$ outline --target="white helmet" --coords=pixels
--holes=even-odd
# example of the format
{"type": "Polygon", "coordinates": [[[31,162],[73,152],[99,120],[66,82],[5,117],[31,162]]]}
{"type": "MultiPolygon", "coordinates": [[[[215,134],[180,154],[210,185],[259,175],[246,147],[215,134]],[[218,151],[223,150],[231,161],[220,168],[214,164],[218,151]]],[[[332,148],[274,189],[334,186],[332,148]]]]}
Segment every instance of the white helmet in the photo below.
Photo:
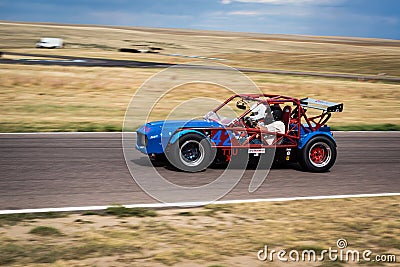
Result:
{"type": "Polygon", "coordinates": [[[267,107],[263,104],[259,104],[255,103],[251,108],[252,112],[251,112],[250,116],[249,116],[252,121],[258,121],[265,118],[267,107]]]}

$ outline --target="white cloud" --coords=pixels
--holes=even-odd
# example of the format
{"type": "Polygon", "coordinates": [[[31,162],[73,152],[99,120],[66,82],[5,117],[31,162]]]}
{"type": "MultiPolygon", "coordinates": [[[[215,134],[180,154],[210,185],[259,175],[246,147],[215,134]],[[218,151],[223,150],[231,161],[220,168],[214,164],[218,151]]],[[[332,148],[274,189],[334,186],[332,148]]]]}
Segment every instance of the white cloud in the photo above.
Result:
{"type": "Polygon", "coordinates": [[[243,10],[239,11],[235,11],[229,12],[226,14],[231,15],[235,15],[250,16],[254,16],[261,15],[264,13],[257,11],[246,10],[243,10]]]}

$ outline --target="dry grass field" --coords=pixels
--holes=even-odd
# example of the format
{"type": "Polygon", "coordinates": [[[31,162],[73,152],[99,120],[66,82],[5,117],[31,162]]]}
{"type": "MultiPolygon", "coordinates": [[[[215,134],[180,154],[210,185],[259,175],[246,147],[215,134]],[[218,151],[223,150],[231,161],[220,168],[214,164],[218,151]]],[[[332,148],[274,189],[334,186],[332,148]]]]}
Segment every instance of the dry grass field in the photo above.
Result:
{"type": "MultiPolygon", "coordinates": [[[[265,69],[280,69],[376,75],[384,73],[388,76],[400,77],[400,41],[388,40],[330,37],[315,37],[235,33],[127,27],[108,27],[69,25],[59,25],[0,22],[0,51],[6,52],[3,58],[14,59],[22,57],[7,55],[7,52],[34,53],[99,58],[105,58],[174,63],[174,64],[192,62],[192,58],[170,56],[166,54],[198,55],[226,59],[218,62],[234,67],[255,67],[265,69]],[[42,36],[62,37],[66,44],[65,49],[34,49],[35,42],[42,36]],[[160,54],[138,54],[117,52],[120,47],[161,47],[160,54]]],[[[70,67],[63,66],[15,65],[2,64],[0,68],[0,111],[2,115],[0,126],[1,132],[28,131],[110,131],[121,130],[125,111],[132,96],[144,81],[161,70],[152,68],[70,67]]],[[[322,78],[315,77],[246,73],[265,93],[282,94],[301,98],[306,96],[345,103],[344,114],[335,114],[330,124],[339,129],[399,129],[400,85],[395,83],[322,78]]],[[[172,96],[165,96],[164,101],[152,111],[151,119],[162,119],[182,101],[210,94],[221,100],[231,94],[219,88],[208,88],[202,84],[190,84],[175,89],[172,96]],[[166,101],[172,97],[175,101],[166,101]]],[[[203,114],[210,106],[190,110],[191,117],[203,114]]],[[[210,59],[205,64],[214,64],[210,59]]],[[[240,92],[246,92],[246,88],[242,88],[240,92]]]]}
{"type": "Polygon", "coordinates": [[[257,252],[266,245],[272,250],[310,250],[315,250],[319,256],[323,249],[337,249],[336,242],[340,237],[348,241],[348,249],[363,251],[368,249],[372,251],[374,256],[378,254],[395,255],[398,263],[400,259],[400,242],[399,197],[379,197],[373,198],[323,200],[306,200],[302,201],[224,205],[211,205],[200,208],[159,210],[129,209],[118,207],[110,208],[105,212],[88,212],[81,214],[41,214],[7,215],[0,216],[0,265],[13,266],[178,266],[334,266],[395,266],[396,263],[382,263],[361,261],[362,263],[331,261],[326,257],[325,261],[309,262],[281,262],[275,257],[274,261],[261,262],[257,258],[257,252]]]}

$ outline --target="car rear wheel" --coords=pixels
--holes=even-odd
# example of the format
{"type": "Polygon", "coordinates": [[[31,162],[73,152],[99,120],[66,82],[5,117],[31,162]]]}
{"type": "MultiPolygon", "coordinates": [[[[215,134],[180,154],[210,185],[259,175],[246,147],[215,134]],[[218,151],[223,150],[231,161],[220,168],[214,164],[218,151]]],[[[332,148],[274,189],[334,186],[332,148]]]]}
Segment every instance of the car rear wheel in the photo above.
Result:
{"type": "Polygon", "coordinates": [[[300,152],[299,162],[303,169],[314,172],[323,172],[328,171],[332,167],[335,162],[337,153],[335,144],[328,137],[322,136],[318,136],[311,139],[300,152]]]}
{"type": "Polygon", "coordinates": [[[215,157],[216,152],[211,146],[210,142],[203,136],[199,134],[191,133],[182,136],[173,144],[169,148],[166,155],[168,160],[172,165],[181,170],[189,172],[196,172],[201,171],[207,168],[213,161],[215,157]]]}

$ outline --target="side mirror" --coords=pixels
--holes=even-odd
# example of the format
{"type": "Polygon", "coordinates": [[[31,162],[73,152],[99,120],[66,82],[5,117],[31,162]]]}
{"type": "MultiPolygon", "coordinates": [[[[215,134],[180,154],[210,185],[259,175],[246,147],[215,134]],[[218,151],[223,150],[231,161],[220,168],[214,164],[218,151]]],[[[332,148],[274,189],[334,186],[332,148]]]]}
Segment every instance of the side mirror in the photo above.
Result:
{"type": "Polygon", "coordinates": [[[236,103],[236,107],[240,109],[245,110],[247,108],[245,103],[243,101],[239,101],[236,103]]]}

